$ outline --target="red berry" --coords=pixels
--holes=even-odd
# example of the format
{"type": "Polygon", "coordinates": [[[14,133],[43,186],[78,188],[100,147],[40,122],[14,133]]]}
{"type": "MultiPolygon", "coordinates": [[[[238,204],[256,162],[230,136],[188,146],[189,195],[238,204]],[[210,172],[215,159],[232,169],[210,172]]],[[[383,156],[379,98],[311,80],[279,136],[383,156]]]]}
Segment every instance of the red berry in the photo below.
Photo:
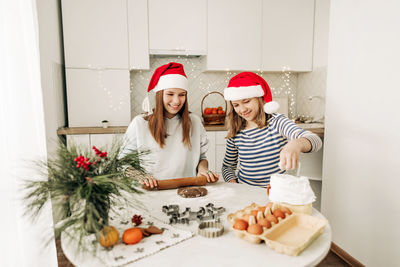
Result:
{"type": "Polygon", "coordinates": [[[142,216],[140,215],[135,214],[132,218],[131,220],[132,222],[133,223],[137,226],[141,224],[142,222],[142,216]]]}

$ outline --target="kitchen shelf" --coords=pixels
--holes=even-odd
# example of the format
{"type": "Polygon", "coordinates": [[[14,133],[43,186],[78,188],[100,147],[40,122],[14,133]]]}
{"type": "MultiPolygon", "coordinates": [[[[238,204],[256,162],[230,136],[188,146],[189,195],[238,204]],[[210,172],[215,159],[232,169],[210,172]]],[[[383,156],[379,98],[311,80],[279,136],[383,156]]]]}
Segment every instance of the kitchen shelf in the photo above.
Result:
{"type": "MultiPolygon", "coordinates": [[[[92,134],[122,134],[126,132],[127,126],[111,126],[107,128],[99,127],[66,127],[60,128],[57,130],[57,134],[60,135],[69,135],[92,134]]],[[[206,125],[205,127],[206,131],[226,131],[228,130],[226,126],[227,125],[206,125]]],[[[324,137],[324,128],[309,128],[311,129],[306,129],[314,133],[320,137],[324,137]]]]}

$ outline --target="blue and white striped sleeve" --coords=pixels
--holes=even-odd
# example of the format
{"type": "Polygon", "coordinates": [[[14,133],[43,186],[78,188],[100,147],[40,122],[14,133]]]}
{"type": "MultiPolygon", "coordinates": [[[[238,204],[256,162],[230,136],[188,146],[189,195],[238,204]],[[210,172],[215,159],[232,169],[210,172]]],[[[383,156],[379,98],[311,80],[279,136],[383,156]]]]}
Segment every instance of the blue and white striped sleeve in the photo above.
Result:
{"type": "Polygon", "coordinates": [[[277,122],[278,131],[289,140],[291,140],[301,138],[305,138],[310,141],[311,145],[311,150],[307,152],[314,152],[319,150],[322,146],[322,141],[320,137],[319,137],[315,134],[309,131],[303,129],[297,125],[292,121],[286,117],[282,115],[276,118],[277,120],[276,124],[277,122]]]}
{"type": "Polygon", "coordinates": [[[226,144],[226,148],[225,155],[222,166],[222,174],[225,181],[228,182],[233,179],[237,179],[236,174],[235,176],[235,171],[237,167],[238,159],[238,149],[234,143],[233,139],[231,138],[227,140],[226,144]]]}

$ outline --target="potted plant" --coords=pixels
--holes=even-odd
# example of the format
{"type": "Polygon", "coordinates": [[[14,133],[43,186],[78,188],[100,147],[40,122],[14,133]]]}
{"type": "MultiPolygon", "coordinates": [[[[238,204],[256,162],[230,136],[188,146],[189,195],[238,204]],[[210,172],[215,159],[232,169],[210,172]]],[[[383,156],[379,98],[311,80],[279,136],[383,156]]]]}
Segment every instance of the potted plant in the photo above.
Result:
{"type": "Polygon", "coordinates": [[[103,128],[108,128],[109,122],[108,120],[103,120],[102,122],[103,128]]]}
{"type": "Polygon", "coordinates": [[[27,203],[25,214],[31,216],[34,220],[39,217],[40,211],[47,202],[53,200],[53,209],[61,211],[63,219],[55,225],[55,238],[59,237],[67,228],[73,227],[74,237],[81,241],[83,237],[94,233],[98,241],[100,231],[108,225],[108,212],[116,205],[117,201],[140,205],[140,203],[135,203],[134,194],[142,193],[139,189],[138,176],[146,174],[143,167],[142,155],[148,153],[147,151],[141,152],[134,150],[122,158],[118,158],[120,150],[120,145],[114,143],[109,153],[101,150],[93,146],[91,151],[84,153],[75,146],[68,147],[60,142],[54,159],[37,162],[42,175],[41,179],[29,180],[25,181],[25,187],[26,193],[24,199],[27,203]],[[127,175],[124,169],[126,165],[134,168],[137,177],[127,175]]]}

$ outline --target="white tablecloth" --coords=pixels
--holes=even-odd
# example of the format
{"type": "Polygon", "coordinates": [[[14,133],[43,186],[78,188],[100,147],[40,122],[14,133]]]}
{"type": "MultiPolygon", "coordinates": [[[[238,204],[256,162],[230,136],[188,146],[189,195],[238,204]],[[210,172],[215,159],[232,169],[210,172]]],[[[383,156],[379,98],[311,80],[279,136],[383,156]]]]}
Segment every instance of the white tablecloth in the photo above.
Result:
{"type": "MultiPolygon", "coordinates": [[[[317,239],[298,256],[294,257],[280,254],[268,248],[264,243],[258,244],[253,244],[236,237],[230,229],[230,224],[226,221],[226,216],[253,203],[264,205],[269,201],[265,189],[238,184],[219,182],[205,186],[209,192],[206,196],[198,198],[183,198],[177,195],[176,189],[160,191],[148,192],[139,197],[151,215],[163,222],[168,222],[169,217],[162,212],[162,206],[173,204],[179,205],[181,213],[188,207],[195,211],[211,202],[216,207],[225,207],[226,211],[220,216],[225,228],[224,234],[220,237],[212,239],[203,237],[198,235],[176,244],[151,255],[129,264],[126,266],[180,266],[184,267],[205,266],[249,266],[253,267],[262,266],[313,266],[319,263],[329,251],[331,240],[331,229],[328,223],[323,234],[317,239]]],[[[104,266],[104,264],[89,254],[76,254],[76,245],[71,242],[64,242],[64,234],[61,239],[63,251],[69,260],[76,266],[104,266]]],[[[198,223],[194,221],[187,225],[172,225],[181,230],[196,232],[198,223]]],[[[324,218],[318,211],[313,210],[313,216],[324,218]]]]}

